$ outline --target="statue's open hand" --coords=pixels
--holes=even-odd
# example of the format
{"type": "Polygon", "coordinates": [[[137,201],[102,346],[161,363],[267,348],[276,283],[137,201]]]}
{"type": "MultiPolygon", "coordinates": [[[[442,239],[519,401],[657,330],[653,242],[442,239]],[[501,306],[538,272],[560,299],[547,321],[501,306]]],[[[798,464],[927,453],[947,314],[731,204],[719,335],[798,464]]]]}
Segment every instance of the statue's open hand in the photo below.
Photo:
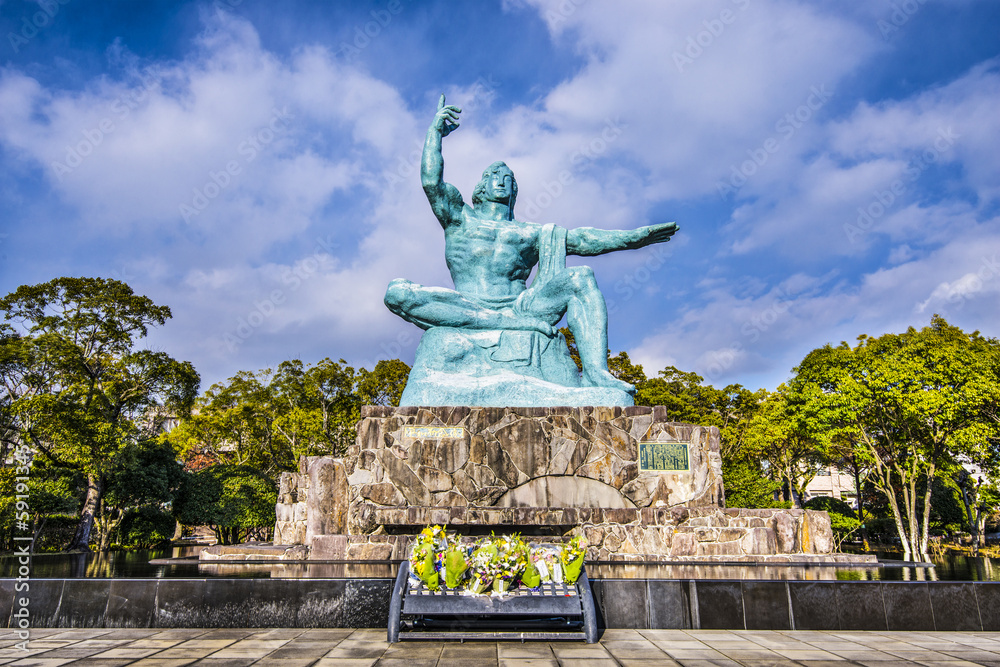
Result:
{"type": "Polygon", "coordinates": [[[643,227],[636,230],[639,234],[638,247],[641,247],[658,243],[666,242],[677,232],[679,228],[675,222],[669,222],[643,227]]]}
{"type": "Polygon", "coordinates": [[[458,117],[462,110],[457,106],[445,104],[445,96],[443,93],[439,100],[438,108],[434,118],[433,127],[444,137],[459,127],[458,117]]]}

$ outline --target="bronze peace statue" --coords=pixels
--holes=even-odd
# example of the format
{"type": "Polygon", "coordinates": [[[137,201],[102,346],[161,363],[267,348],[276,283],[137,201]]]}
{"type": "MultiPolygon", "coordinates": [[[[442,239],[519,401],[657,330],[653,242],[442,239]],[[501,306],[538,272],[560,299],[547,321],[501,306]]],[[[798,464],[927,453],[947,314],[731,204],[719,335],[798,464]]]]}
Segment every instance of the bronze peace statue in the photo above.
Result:
{"type": "Polygon", "coordinates": [[[422,187],[445,234],[445,258],[456,289],[419,285],[401,278],[390,281],[384,302],[393,313],[425,330],[400,405],[441,406],[632,406],[635,387],[612,376],[607,367],[607,307],[590,267],[565,267],[566,255],[594,256],[668,241],[679,228],[672,222],[643,227],[633,230],[571,229],[520,221],[513,216],[518,184],[505,162],[494,162],[484,172],[468,205],[456,187],[444,181],[442,139],[458,128],[460,108],[446,104],[443,94],[424,144],[421,166],[422,187]],[[582,367],[580,373],[569,354],[564,337],[554,329],[564,316],[577,344],[582,367]],[[539,272],[529,286],[525,283],[537,263],[539,272]]]}

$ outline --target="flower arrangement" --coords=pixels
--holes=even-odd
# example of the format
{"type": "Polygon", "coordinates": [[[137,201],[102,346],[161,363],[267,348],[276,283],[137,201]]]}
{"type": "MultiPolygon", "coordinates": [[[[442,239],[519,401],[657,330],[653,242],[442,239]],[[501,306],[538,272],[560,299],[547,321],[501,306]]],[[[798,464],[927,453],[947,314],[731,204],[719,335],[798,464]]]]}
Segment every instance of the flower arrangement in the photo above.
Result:
{"type": "Polygon", "coordinates": [[[526,545],[517,534],[493,539],[498,548],[494,564],[494,572],[493,589],[496,594],[504,594],[515,585],[524,571],[526,559],[525,553],[526,545]]]}
{"type": "Polygon", "coordinates": [[[456,540],[447,545],[443,555],[446,585],[450,589],[456,589],[460,587],[466,577],[466,573],[469,567],[468,558],[468,551],[463,547],[456,540]]]}
{"type": "Polygon", "coordinates": [[[484,594],[503,595],[519,585],[535,589],[544,582],[575,583],[582,569],[587,545],[581,536],[574,537],[565,545],[528,545],[518,534],[481,538],[474,543],[463,545],[460,535],[449,538],[443,526],[428,526],[418,536],[413,545],[410,557],[411,576],[417,581],[423,581],[429,590],[438,591],[443,583],[448,589],[456,590],[464,588],[467,594],[477,595],[484,594]]]}
{"type": "Polygon", "coordinates": [[[563,547],[560,556],[560,560],[562,567],[564,578],[566,583],[571,584],[575,583],[579,577],[581,573],[586,553],[586,544],[582,536],[578,535],[571,539],[569,543],[563,547]]]}
{"type": "Polygon", "coordinates": [[[448,544],[447,536],[443,527],[437,525],[424,528],[419,535],[413,546],[410,558],[410,570],[418,579],[423,581],[431,591],[436,591],[440,589],[440,572],[443,568],[444,554],[448,544]]]}

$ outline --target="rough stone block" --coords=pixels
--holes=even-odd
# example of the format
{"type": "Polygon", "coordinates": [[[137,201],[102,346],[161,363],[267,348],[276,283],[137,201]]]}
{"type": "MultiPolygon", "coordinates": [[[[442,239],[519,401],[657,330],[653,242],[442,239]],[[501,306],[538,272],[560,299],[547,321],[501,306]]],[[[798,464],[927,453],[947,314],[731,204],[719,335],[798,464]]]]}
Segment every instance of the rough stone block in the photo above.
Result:
{"type": "Polygon", "coordinates": [[[306,534],[307,543],[315,535],[346,533],[348,528],[349,487],[347,481],[346,469],[342,460],[328,457],[309,457],[307,472],[309,477],[310,491],[307,501],[306,534]]]}
{"type": "Polygon", "coordinates": [[[810,552],[820,554],[832,553],[833,549],[833,537],[831,523],[828,512],[822,511],[806,510],[805,513],[803,524],[808,526],[808,532],[810,540],[807,542],[803,541],[803,548],[808,543],[810,552]]]}
{"type": "Polygon", "coordinates": [[[289,522],[294,521],[294,512],[291,505],[283,503],[277,503],[275,507],[276,521],[281,522],[289,522]]]}
{"type": "Polygon", "coordinates": [[[674,557],[694,556],[697,552],[697,541],[694,533],[674,533],[672,540],[670,555],[674,557]]]}
{"type": "Polygon", "coordinates": [[[774,525],[777,553],[794,553],[799,550],[797,541],[798,531],[795,520],[790,514],[784,513],[779,513],[774,516],[775,527],[774,525]]]}
{"type": "Polygon", "coordinates": [[[768,555],[775,554],[777,549],[775,535],[772,529],[761,527],[755,527],[748,530],[747,534],[742,541],[742,548],[744,553],[754,555],[768,555]]]}
{"type": "Polygon", "coordinates": [[[317,535],[312,538],[310,543],[309,560],[341,560],[346,557],[348,540],[347,535],[317,535]]]}

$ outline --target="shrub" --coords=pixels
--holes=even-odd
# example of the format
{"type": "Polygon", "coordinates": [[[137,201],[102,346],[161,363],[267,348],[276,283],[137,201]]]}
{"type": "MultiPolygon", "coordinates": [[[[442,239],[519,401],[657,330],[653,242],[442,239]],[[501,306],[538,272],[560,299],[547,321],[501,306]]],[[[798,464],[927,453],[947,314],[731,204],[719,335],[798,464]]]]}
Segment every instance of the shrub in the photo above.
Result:
{"type": "Polygon", "coordinates": [[[211,527],[220,544],[233,544],[247,539],[254,534],[267,534],[276,521],[275,510],[277,492],[273,481],[262,472],[250,466],[221,464],[208,467],[188,477],[182,486],[179,498],[175,505],[178,521],[188,525],[207,525],[211,527]]]}
{"type": "Polygon", "coordinates": [[[142,548],[154,548],[170,541],[173,535],[176,523],[173,517],[168,513],[156,507],[150,506],[145,506],[135,510],[130,510],[122,521],[119,527],[119,538],[122,546],[142,548]]]}

